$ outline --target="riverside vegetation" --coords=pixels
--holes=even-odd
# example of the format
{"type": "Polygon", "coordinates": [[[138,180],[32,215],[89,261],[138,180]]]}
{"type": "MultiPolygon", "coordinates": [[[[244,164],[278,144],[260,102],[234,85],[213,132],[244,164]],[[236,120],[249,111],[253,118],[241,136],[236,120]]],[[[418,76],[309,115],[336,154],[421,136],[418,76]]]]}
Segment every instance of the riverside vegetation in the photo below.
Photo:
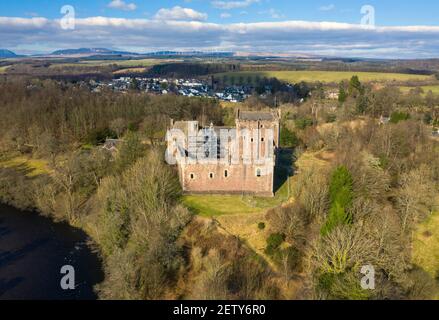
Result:
{"type": "MultiPolygon", "coordinates": [[[[96,288],[101,298],[136,299],[397,299],[430,299],[438,295],[437,270],[426,269],[412,260],[413,236],[419,224],[436,216],[439,179],[439,143],[431,134],[431,128],[439,123],[439,97],[433,94],[410,93],[402,96],[394,86],[374,89],[354,78],[340,84],[340,101],[326,100],[318,87],[313,87],[313,95],[304,102],[283,105],[282,142],[284,148],[293,148],[298,172],[292,179],[290,199],[281,205],[266,211],[254,225],[254,232],[262,235],[266,242],[264,252],[256,252],[240,237],[226,232],[215,218],[198,217],[184,206],[176,172],[163,161],[163,139],[169,119],[189,120],[196,119],[203,123],[225,124],[233,111],[231,107],[222,108],[216,101],[172,96],[150,96],[133,92],[118,94],[111,92],[91,93],[75,85],[43,80],[0,82],[0,200],[20,208],[34,208],[44,214],[83,228],[96,242],[104,263],[105,280],[96,288]],[[372,264],[376,271],[376,291],[365,291],[360,288],[361,266],[372,264]],[[125,139],[116,154],[106,153],[100,146],[108,137],[125,139]],[[300,166],[301,160],[312,155],[317,160],[308,166],[300,166]],[[387,124],[379,124],[378,117],[388,115],[392,120],[387,124]]],[[[254,108],[262,103],[243,107],[254,108]]]]}

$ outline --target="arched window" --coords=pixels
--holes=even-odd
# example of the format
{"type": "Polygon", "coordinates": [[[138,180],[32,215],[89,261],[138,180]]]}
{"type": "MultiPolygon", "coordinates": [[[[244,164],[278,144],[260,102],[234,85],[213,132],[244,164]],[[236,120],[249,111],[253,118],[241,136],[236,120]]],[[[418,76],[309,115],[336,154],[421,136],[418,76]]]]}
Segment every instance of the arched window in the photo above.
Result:
{"type": "Polygon", "coordinates": [[[228,176],[228,170],[225,170],[224,173],[224,177],[227,178],[228,176]]]}
{"type": "Polygon", "coordinates": [[[212,179],[214,178],[214,174],[213,173],[209,173],[209,178],[212,179]]]}
{"type": "Polygon", "coordinates": [[[193,180],[195,179],[195,176],[192,172],[190,175],[190,179],[193,180]]]}
{"type": "Polygon", "coordinates": [[[261,177],[261,169],[257,169],[256,174],[257,177],[261,177]]]}

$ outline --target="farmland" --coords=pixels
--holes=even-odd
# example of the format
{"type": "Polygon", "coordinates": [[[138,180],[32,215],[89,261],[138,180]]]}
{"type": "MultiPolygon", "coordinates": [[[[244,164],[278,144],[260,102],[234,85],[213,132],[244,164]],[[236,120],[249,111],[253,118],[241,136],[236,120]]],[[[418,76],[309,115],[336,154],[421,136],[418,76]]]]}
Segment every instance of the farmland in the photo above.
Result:
{"type": "Polygon", "coordinates": [[[51,68],[76,67],[100,67],[111,66],[115,65],[121,68],[150,67],[157,64],[170,62],[175,60],[150,59],[134,59],[132,60],[85,60],[74,63],[55,63],[51,65],[51,68]]]}
{"type": "Polygon", "coordinates": [[[405,74],[397,73],[362,72],[325,71],[271,71],[249,72],[246,71],[242,72],[236,72],[222,73],[215,76],[222,78],[226,77],[228,82],[232,82],[239,83],[241,79],[247,82],[251,79],[252,82],[255,82],[257,78],[276,78],[280,80],[295,83],[303,81],[308,82],[312,82],[319,81],[325,83],[339,82],[345,80],[349,80],[354,75],[358,75],[362,82],[367,82],[410,81],[424,81],[433,80],[432,76],[424,75],[405,74]]]}
{"type": "Polygon", "coordinates": [[[427,86],[423,86],[415,87],[404,86],[400,87],[401,92],[405,93],[409,93],[412,90],[417,88],[421,88],[422,89],[424,94],[426,94],[430,91],[435,94],[439,94],[439,85],[431,85],[427,86]]]}

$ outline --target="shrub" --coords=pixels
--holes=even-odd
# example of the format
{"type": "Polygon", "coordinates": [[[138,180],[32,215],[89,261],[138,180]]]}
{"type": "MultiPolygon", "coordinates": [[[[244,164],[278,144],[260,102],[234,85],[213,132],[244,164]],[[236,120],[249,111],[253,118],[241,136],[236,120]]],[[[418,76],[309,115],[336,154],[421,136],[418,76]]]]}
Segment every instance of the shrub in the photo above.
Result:
{"type": "Polygon", "coordinates": [[[273,255],[280,246],[285,240],[285,235],[280,233],[274,233],[270,235],[267,240],[267,244],[266,251],[265,249],[266,254],[273,255]]]}
{"type": "Polygon", "coordinates": [[[326,123],[333,123],[337,120],[337,116],[334,114],[327,114],[326,117],[326,123]]]}
{"type": "Polygon", "coordinates": [[[314,122],[313,119],[304,117],[306,118],[300,118],[295,121],[295,123],[296,127],[302,130],[306,129],[308,127],[313,126],[314,122]]]}
{"type": "Polygon", "coordinates": [[[111,139],[115,139],[117,138],[117,134],[113,131],[108,128],[103,128],[105,129],[98,129],[90,132],[86,139],[86,143],[94,145],[97,145],[105,142],[107,138],[111,139]]]}
{"type": "Polygon", "coordinates": [[[352,205],[353,197],[353,180],[351,174],[347,168],[343,166],[339,166],[334,172],[331,179],[329,190],[331,205],[328,216],[325,223],[322,227],[321,232],[322,235],[326,235],[332,231],[336,226],[344,224],[349,224],[352,222],[352,218],[348,211],[349,207],[352,205]]]}
{"type": "Polygon", "coordinates": [[[300,141],[296,134],[285,127],[282,127],[280,135],[280,144],[282,147],[289,148],[293,148],[297,147],[300,143],[300,141]]]}
{"type": "Polygon", "coordinates": [[[403,112],[393,112],[391,115],[390,122],[394,124],[396,124],[402,121],[406,121],[406,120],[410,119],[410,114],[403,112]]]}

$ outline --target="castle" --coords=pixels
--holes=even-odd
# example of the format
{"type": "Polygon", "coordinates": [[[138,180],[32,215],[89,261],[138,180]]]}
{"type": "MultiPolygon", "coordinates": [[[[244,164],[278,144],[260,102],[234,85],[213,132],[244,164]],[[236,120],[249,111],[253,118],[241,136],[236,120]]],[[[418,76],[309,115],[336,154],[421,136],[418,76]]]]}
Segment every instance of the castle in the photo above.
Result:
{"type": "Polygon", "coordinates": [[[252,111],[238,111],[235,120],[235,127],[220,127],[211,125],[207,127],[200,127],[198,121],[181,121],[175,122],[171,120],[170,132],[174,132],[168,136],[168,156],[178,168],[180,183],[185,193],[239,194],[251,194],[261,196],[274,196],[274,177],[280,134],[280,110],[275,110],[258,112],[252,111]]]}

